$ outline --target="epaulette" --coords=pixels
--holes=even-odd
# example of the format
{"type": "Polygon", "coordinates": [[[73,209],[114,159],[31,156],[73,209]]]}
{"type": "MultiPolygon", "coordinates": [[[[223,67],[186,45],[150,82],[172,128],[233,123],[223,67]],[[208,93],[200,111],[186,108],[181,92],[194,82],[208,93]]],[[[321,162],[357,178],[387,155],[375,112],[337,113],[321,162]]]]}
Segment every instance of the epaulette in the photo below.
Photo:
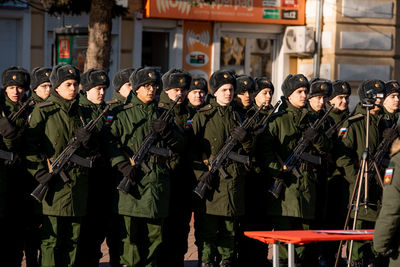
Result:
{"type": "Polygon", "coordinates": [[[43,108],[41,107],[46,107],[54,104],[54,103],[50,101],[47,101],[43,102],[36,104],[36,107],[43,108]]]}
{"type": "Polygon", "coordinates": [[[362,114],[357,114],[355,115],[354,115],[348,118],[348,121],[351,122],[352,122],[364,117],[364,115],[362,114]]]}
{"type": "Polygon", "coordinates": [[[128,103],[130,104],[125,104],[127,105],[122,106],[122,110],[125,110],[133,107],[135,105],[132,103],[128,103]]]}
{"type": "Polygon", "coordinates": [[[210,104],[207,105],[199,109],[198,108],[198,112],[202,112],[207,111],[212,109],[212,105],[210,104]]]}
{"type": "Polygon", "coordinates": [[[112,99],[112,100],[105,101],[105,104],[108,105],[114,104],[119,102],[120,101],[116,99],[112,99]]]}

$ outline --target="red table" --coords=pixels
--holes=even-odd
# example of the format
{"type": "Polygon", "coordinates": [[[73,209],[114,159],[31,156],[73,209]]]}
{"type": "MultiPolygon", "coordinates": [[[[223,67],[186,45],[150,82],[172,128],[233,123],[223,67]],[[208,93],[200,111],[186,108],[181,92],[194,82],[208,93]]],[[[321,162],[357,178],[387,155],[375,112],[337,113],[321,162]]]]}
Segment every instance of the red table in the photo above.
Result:
{"type": "Polygon", "coordinates": [[[373,230],[369,229],[367,230],[361,229],[359,230],[302,230],[280,231],[247,231],[243,233],[249,237],[265,243],[273,243],[273,266],[279,266],[279,251],[277,242],[283,242],[288,244],[288,266],[290,267],[294,266],[294,245],[296,244],[301,245],[312,242],[323,241],[353,240],[373,240],[373,230]]]}

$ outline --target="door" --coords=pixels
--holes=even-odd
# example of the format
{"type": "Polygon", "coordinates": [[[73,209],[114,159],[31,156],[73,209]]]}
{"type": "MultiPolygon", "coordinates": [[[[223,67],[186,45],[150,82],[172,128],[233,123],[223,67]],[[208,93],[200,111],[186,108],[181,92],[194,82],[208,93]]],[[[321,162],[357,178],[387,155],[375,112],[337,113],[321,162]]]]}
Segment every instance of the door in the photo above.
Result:
{"type": "Polygon", "coordinates": [[[169,69],[170,36],[169,32],[163,32],[143,31],[142,44],[142,66],[148,66],[157,67],[163,73],[167,72],[169,69]]]}
{"type": "Polygon", "coordinates": [[[19,30],[18,23],[18,19],[0,19],[0,59],[1,57],[0,64],[0,71],[1,71],[9,67],[18,65],[18,61],[17,50],[19,46],[18,41],[19,30]]]}

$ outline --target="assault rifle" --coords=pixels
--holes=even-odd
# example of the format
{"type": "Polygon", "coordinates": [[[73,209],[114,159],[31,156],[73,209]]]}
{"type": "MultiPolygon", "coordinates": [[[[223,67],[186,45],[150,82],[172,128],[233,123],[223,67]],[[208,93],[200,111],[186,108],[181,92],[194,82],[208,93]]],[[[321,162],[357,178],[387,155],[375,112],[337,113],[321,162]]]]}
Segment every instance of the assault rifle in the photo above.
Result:
{"type": "MultiPolygon", "coordinates": [[[[139,166],[147,173],[151,172],[150,168],[147,166],[145,160],[150,153],[168,158],[172,156],[172,151],[166,148],[160,148],[155,146],[154,144],[158,139],[157,133],[150,131],[144,139],[137,151],[129,160],[132,166],[136,167],[139,166]]],[[[126,194],[130,191],[131,185],[137,184],[128,177],[123,177],[120,183],[117,187],[117,189],[126,194]]],[[[171,113],[181,97],[179,95],[174,101],[170,108],[164,111],[162,115],[158,118],[164,121],[167,121],[171,113]]]]}
{"type": "MultiPolygon", "coordinates": [[[[383,188],[383,180],[379,170],[378,166],[383,166],[388,165],[388,162],[385,162],[385,156],[386,156],[393,141],[392,137],[387,137],[382,140],[379,144],[374,155],[369,159],[368,164],[368,173],[372,175],[373,175],[375,170],[376,176],[374,175],[376,178],[379,185],[383,188]]],[[[395,122],[390,129],[394,130],[397,128],[397,124],[395,122]]]]}
{"type": "MultiPolygon", "coordinates": [[[[284,173],[292,172],[299,180],[302,176],[297,169],[297,165],[299,160],[304,160],[316,164],[321,165],[321,159],[319,156],[315,156],[304,152],[311,142],[302,138],[301,138],[291,154],[285,162],[281,162],[284,173]]],[[[275,182],[268,191],[276,198],[279,198],[281,190],[284,184],[284,180],[281,178],[275,178],[275,182]]],[[[311,128],[317,131],[321,126],[323,122],[324,122],[334,106],[332,105],[325,113],[322,118],[315,121],[311,128]]],[[[277,160],[281,161],[280,159],[277,160]]]]}
{"type": "MultiPolygon", "coordinates": [[[[249,157],[247,156],[241,155],[231,150],[236,146],[237,142],[234,138],[230,135],[225,142],[224,146],[222,147],[214,158],[209,165],[209,172],[213,175],[218,171],[225,179],[229,176],[223,168],[222,165],[228,158],[234,161],[245,164],[249,164],[249,157]]],[[[259,113],[263,109],[264,104],[262,104],[251,117],[246,118],[240,126],[245,130],[247,130],[253,124],[259,113]]],[[[197,185],[194,189],[193,192],[197,194],[202,200],[206,192],[207,186],[204,182],[201,182],[201,176],[197,185]]],[[[206,175],[206,171],[202,175],[206,175]]]]}
{"type": "Polygon", "coordinates": [[[261,128],[262,129],[261,132],[258,132],[257,130],[256,135],[257,135],[262,132],[265,128],[267,124],[269,121],[270,117],[275,111],[281,103],[283,101],[279,100],[278,100],[274,106],[272,108],[269,113],[268,113],[262,117],[262,119],[253,126],[253,129],[257,129],[261,128]]]}
{"type": "MultiPolygon", "coordinates": [[[[74,153],[79,149],[81,145],[81,141],[74,136],[69,142],[67,146],[58,156],[52,163],[49,163],[49,172],[51,175],[51,180],[54,176],[59,175],[65,183],[69,182],[69,178],[67,176],[64,171],[71,163],[75,163],[84,167],[92,168],[92,160],[86,159],[79,156],[74,153]]],[[[97,118],[93,119],[83,127],[89,132],[92,132],[96,126],[96,125],[110,109],[112,103],[108,103],[107,105],[97,118]]],[[[48,183],[44,184],[39,184],[30,195],[41,203],[48,189],[48,183]]]]}
{"type": "MultiPolygon", "coordinates": [[[[16,121],[20,116],[26,109],[34,104],[34,102],[30,96],[22,105],[19,110],[15,112],[10,114],[7,118],[8,119],[10,123],[15,123],[16,121]]],[[[5,151],[0,149],[0,159],[3,159],[10,162],[13,162],[15,158],[15,154],[13,152],[5,151]]]]}

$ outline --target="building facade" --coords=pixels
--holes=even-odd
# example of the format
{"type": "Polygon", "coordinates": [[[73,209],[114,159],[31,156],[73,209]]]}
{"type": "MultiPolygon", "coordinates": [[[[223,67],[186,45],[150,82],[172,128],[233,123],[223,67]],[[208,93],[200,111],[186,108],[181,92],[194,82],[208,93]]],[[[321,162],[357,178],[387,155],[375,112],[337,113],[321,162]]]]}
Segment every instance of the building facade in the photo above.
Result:
{"type": "MultiPolygon", "coordinates": [[[[237,73],[255,76],[269,76],[278,88],[288,73],[302,73],[310,78],[314,77],[314,48],[318,17],[318,4],[322,2],[320,55],[317,59],[321,77],[333,80],[340,79],[349,81],[355,91],[361,80],[378,78],[384,80],[399,79],[399,45],[397,41],[400,22],[398,16],[399,7],[396,0],[216,0],[209,4],[185,0],[126,0],[129,12],[125,17],[113,19],[111,63],[109,72],[111,77],[119,68],[145,66],[158,66],[163,73],[170,68],[185,68],[195,75],[207,77],[215,70],[223,68],[234,69],[237,73]]],[[[0,54],[3,59],[0,63],[1,70],[12,65],[20,65],[28,69],[38,66],[52,66],[60,55],[56,48],[61,48],[60,38],[56,39],[60,28],[69,27],[83,29],[87,28],[89,15],[54,17],[24,4],[5,4],[0,9],[0,54]]],[[[67,41],[74,45],[75,60],[73,64],[79,64],[79,53],[84,50],[85,40],[84,36],[67,41]]]]}

